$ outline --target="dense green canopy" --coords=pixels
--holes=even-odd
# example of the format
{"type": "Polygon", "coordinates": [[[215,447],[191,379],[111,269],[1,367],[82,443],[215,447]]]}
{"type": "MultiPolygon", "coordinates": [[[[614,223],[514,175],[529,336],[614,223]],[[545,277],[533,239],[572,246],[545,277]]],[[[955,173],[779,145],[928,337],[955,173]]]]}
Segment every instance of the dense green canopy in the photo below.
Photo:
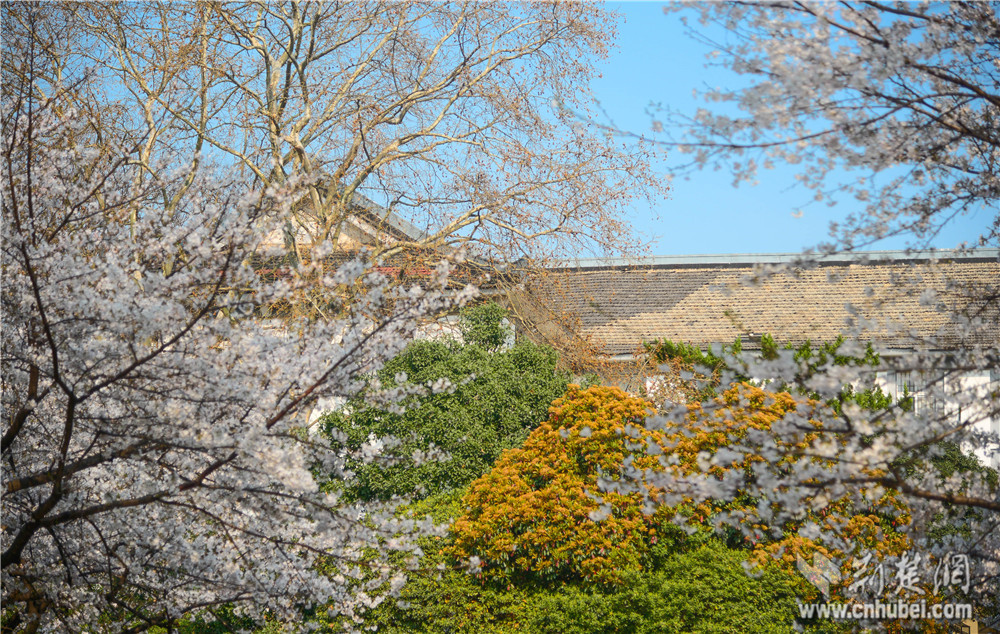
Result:
{"type": "MultiPolygon", "coordinates": [[[[489,470],[502,451],[519,446],[537,424],[547,418],[550,403],[564,393],[570,377],[556,368],[557,356],[554,350],[523,341],[506,350],[492,351],[494,341],[464,344],[454,341],[415,341],[377,374],[383,388],[404,384],[427,385],[442,379],[450,380],[454,389],[409,397],[402,415],[367,405],[364,391],[349,402],[346,407],[323,418],[327,431],[339,430],[348,436],[348,447],[358,448],[372,436],[377,438],[396,437],[400,444],[386,451],[393,460],[351,464],[357,477],[348,483],[345,492],[350,499],[385,500],[397,495],[421,498],[430,494],[462,487],[489,470]],[[425,452],[433,446],[448,452],[452,459],[419,463],[413,459],[414,452],[425,452]]],[[[463,326],[468,326],[473,317],[485,313],[498,322],[504,315],[489,304],[463,317],[463,326]]],[[[482,319],[477,319],[466,332],[475,332],[484,328],[482,319]]]]}

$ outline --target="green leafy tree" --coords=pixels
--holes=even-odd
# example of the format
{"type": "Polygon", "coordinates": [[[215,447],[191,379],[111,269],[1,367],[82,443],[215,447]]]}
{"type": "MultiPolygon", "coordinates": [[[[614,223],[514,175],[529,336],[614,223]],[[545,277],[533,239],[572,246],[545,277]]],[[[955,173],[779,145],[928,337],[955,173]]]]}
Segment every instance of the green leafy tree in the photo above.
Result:
{"type": "Polygon", "coordinates": [[[488,350],[495,351],[500,349],[512,334],[509,322],[505,323],[507,311],[504,307],[494,301],[479,305],[466,307],[460,312],[460,328],[464,341],[468,344],[477,345],[488,350]]]}
{"type": "MultiPolygon", "coordinates": [[[[402,413],[367,405],[367,389],[350,401],[344,409],[327,415],[323,420],[327,433],[343,433],[350,448],[358,449],[371,438],[395,438],[398,444],[386,443],[388,450],[382,459],[369,463],[351,462],[355,475],[343,491],[349,499],[386,500],[396,495],[419,497],[462,487],[489,470],[502,451],[518,446],[547,414],[549,403],[564,392],[570,377],[556,368],[558,358],[554,350],[524,341],[505,351],[494,351],[477,343],[463,345],[456,342],[421,341],[410,344],[403,352],[384,366],[377,376],[382,388],[432,384],[446,378],[453,389],[409,396],[402,413]],[[451,459],[422,461],[414,457],[435,447],[448,453],[451,459]]],[[[486,319],[474,322],[485,331],[490,331],[486,319]]],[[[490,308],[493,317],[503,316],[490,308]]]]}

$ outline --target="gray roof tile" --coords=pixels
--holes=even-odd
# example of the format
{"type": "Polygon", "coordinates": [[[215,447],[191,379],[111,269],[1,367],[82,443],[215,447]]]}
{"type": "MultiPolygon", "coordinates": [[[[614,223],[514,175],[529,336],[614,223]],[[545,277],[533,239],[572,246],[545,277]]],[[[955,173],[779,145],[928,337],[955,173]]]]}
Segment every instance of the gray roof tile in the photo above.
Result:
{"type": "Polygon", "coordinates": [[[890,348],[935,347],[944,348],[975,345],[1000,346],[1000,318],[998,292],[1000,265],[995,258],[968,258],[939,262],[929,261],[913,264],[895,261],[861,263],[844,262],[772,275],[752,283],[756,270],[750,265],[619,266],[553,271],[536,281],[532,289],[536,297],[556,310],[575,315],[583,335],[610,354],[627,354],[636,351],[644,341],[662,338],[705,346],[715,343],[730,343],[738,336],[767,333],[784,342],[831,341],[854,324],[866,324],[859,335],[890,348]],[[955,312],[971,314],[985,324],[971,339],[951,317],[955,312]],[[931,289],[945,310],[926,303],[931,289]],[[974,301],[983,297],[993,297],[991,302],[974,301]]]}

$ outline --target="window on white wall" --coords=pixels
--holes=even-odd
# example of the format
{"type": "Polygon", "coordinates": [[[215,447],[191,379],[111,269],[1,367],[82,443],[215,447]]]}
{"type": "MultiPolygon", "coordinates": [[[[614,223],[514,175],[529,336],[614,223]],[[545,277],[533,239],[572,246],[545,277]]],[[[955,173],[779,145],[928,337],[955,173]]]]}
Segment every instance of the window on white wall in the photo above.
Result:
{"type": "Polygon", "coordinates": [[[927,378],[922,372],[903,371],[905,372],[891,372],[888,378],[889,384],[894,387],[894,396],[897,402],[901,402],[904,397],[912,399],[914,411],[923,413],[932,412],[944,413],[946,405],[942,400],[931,397],[927,392],[927,378]]]}

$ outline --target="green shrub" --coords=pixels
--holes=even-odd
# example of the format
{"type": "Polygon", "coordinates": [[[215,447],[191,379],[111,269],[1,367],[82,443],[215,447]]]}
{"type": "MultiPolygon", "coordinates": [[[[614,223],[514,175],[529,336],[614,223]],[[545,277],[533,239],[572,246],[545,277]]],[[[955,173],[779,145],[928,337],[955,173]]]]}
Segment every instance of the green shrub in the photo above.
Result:
{"type": "Polygon", "coordinates": [[[799,580],[775,568],[756,578],[747,575],[743,568],[744,554],[713,540],[669,557],[652,570],[630,575],[624,585],[612,587],[569,582],[554,587],[484,584],[464,571],[452,569],[411,579],[400,595],[405,609],[396,604],[385,604],[368,615],[366,624],[378,624],[378,632],[405,633],[499,634],[519,631],[534,634],[596,634],[776,633],[792,632],[797,613],[796,596],[799,580]]]}
{"type": "Polygon", "coordinates": [[[614,590],[565,585],[553,592],[536,596],[525,619],[528,631],[539,634],[592,634],[611,632],[638,634],[737,633],[792,632],[797,611],[795,599],[796,583],[792,577],[776,569],[767,570],[759,579],[748,576],[743,567],[744,553],[728,549],[719,542],[711,541],[695,549],[668,558],[657,569],[631,576],[626,584],[614,590]]]}

